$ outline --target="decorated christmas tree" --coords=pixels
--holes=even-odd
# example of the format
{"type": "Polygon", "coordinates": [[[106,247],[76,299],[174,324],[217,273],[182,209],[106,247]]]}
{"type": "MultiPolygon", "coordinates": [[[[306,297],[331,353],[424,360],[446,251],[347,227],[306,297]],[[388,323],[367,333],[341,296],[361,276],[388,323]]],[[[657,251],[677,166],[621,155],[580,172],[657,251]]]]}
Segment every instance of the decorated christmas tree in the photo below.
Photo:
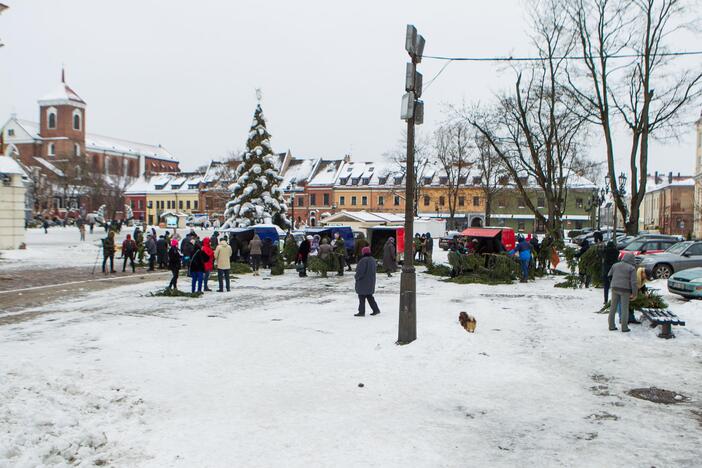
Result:
{"type": "Polygon", "coordinates": [[[279,185],[282,180],[276,168],[276,161],[270,143],[270,135],[267,130],[264,116],[259,102],[256,109],[247,143],[247,150],[243,157],[242,162],[236,169],[237,181],[232,185],[233,191],[225,213],[227,220],[224,227],[245,227],[260,224],[275,224],[286,230],[290,226],[286,216],[287,208],[279,185]]]}

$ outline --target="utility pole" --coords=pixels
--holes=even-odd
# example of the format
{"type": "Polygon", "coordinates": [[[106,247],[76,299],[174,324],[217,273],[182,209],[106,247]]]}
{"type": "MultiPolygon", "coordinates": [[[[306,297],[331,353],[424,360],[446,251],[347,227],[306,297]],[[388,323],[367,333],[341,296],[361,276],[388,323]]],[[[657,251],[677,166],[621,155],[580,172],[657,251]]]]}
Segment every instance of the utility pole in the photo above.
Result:
{"type": "Polygon", "coordinates": [[[413,264],[413,248],[414,194],[416,174],[414,168],[414,135],[415,125],[423,124],[423,103],[420,99],[422,90],[422,75],[416,71],[416,65],[421,62],[425,41],[413,25],[407,25],[405,47],[412,60],[406,67],[406,76],[405,93],[402,99],[402,107],[401,118],[407,121],[407,141],[405,203],[404,261],[401,274],[399,319],[397,344],[408,344],[416,339],[416,276],[413,264]]]}

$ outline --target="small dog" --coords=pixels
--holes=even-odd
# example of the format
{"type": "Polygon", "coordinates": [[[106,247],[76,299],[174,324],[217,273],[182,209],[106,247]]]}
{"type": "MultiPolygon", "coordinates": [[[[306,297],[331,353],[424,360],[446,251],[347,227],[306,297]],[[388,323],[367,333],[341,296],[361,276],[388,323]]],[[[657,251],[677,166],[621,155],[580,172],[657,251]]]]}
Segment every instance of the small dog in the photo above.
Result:
{"type": "Polygon", "coordinates": [[[458,319],[461,325],[464,329],[470,333],[474,333],[477,323],[476,319],[472,316],[468,314],[464,311],[460,312],[458,319]]]}

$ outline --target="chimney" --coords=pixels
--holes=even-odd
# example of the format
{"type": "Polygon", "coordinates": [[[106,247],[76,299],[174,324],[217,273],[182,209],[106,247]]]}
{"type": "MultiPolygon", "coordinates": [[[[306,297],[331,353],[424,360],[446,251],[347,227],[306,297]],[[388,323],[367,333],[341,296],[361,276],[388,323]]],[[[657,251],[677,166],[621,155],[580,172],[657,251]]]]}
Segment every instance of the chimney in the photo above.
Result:
{"type": "Polygon", "coordinates": [[[659,175],[658,171],[655,171],[654,176],[654,185],[656,185],[660,183],[659,179],[659,175]]]}
{"type": "Polygon", "coordinates": [[[671,170],[668,175],[668,183],[672,183],[673,179],[673,173],[671,170]]]}

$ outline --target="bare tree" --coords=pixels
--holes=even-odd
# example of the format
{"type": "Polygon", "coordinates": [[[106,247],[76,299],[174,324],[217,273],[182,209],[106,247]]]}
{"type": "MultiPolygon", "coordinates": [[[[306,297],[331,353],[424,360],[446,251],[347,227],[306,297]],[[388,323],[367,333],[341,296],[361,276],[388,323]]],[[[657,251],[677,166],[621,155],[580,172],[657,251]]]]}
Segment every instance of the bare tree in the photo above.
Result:
{"type": "MultiPolygon", "coordinates": [[[[421,190],[425,183],[425,177],[431,168],[430,165],[430,148],[431,144],[428,138],[418,132],[415,136],[415,150],[414,161],[415,181],[413,206],[415,217],[418,213],[419,201],[421,190]]],[[[406,130],[403,130],[402,137],[399,139],[395,148],[383,154],[384,158],[392,162],[399,173],[406,177],[406,130]]]]}
{"type": "Polygon", "coordinates": [[[672,57],[665,55],[672,34],[685,25],[688,9],[685,0],[579,0],[562,6],[570,5],[570,13],[579,49],[582,55],[580,80],[575,73],[571,78],[571,89],[586,117],[601,128],[606,150],[609,181],[617,209],[625,220],[626,231],[630,234],[637,233],[640,209],[646,190],[650,138],[676,137],[682,126],[682,119],[689,107],[697,102],[702,92],[702,72],[671,68],[672,57]],[[629,131],[630,137],[628,160],[630,206],[618,191],[613,132],[617,117],[623,121],[629,131]],[[613,63],[616,54],[635,55],[632,61],[613,63]]]}
{"type": "Polygon", "coordinates": [[[543,224],[554,240],[562,239],[562,218],[566,206],[568,179],[572,173],[572,163],[577,156],[582,137],[583,118],[575,111],[569,93],[564,92],[566,58],[573,48],[572,36],[566,29],[569,19],[567,12],[557,6],[557,0],[536,3],[532,19],[533,41],[538,50],[541,59],[522,70],[518,70],[514,90],[499,97],[499,103],[489,112],[472,111],[463,114],[486,140],[503,163],[504,167],[536,219],[543,224]],[[529,196],[533,189],[533,182],[544,194],[547,212],[546,216],[537,208],[529,196]]]}
{"type": "Polygon", "coordinates": [[[471,135],[469,127],[462,121],[455,121],[444,124],[434,131],[434,157],[442,172],[442,176],[445,177],[445,184],[447,192],[447,198],[449,210],[449,225],[456,225],[454,220],[458,202],[458,197],[461,185],[465,185],[465,181],[472,166],[471,135]]]}
{"type": "Polygon", "coordinates": [[[495,153],[494,149],[482,134],[478,133],[473,136],[477,154],[475,161],[475,165],[480,173],[480,186],[484,196],[485,202],[485,226],[491,225],[492,206],[495,199],[504,189],[505,185],[502,183],[507,172],[499,156],[495,153]]]}

